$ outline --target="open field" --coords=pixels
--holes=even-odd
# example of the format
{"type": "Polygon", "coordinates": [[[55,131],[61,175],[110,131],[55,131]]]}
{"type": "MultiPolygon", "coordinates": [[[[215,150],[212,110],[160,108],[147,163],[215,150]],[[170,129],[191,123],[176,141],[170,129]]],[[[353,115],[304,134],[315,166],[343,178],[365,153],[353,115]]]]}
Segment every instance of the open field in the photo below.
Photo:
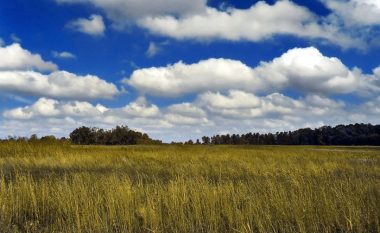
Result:
{"type": "Polygon", "coordinates": [[[76,146],[57,144],[0,142],[0,232],[273,232],[380,232],[380,148],[318,147],[234,146],[132,146],[128,147],[76,146]]]}

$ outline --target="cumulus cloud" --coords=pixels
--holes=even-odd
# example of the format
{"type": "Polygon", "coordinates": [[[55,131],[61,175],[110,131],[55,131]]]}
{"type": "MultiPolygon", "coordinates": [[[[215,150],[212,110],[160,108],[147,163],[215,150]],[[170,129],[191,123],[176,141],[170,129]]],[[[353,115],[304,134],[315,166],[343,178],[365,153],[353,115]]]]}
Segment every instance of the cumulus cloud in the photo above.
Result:
{"type": "Polygon", "coordinates": [[[204,117],[206,116],[206,112],[201,108],[190,103],[178,103],[180,104],[175,104],[171,105],[167,108],[168,110],[168,112],[185,116],[192,117],[204,117]]]}
{"type": "Polygon", "coordinates": [[[206,109],[215,114],[229,118],[273,118],[292,117],[312,115],[316,117],[321,115],[330,114],[345,107],[345,104],[341,101],[336,101],[319,95],[311,94],[299,99],[294,99],[279,93],[274,93],[264,96],[258,96],[243,91],[233,90],[226,95],[219,93],[214,93],[210,92],[199,95],[196,103],[206,109]]]}
{"type": "Polygon", "coordinates": [[[218,8],[214,8],[208,5],[206,0],[195,0],[191,1],[181,0],[158,0],[154,1],[144,0],[114,0],[110,1],[98,0],[55,0],[59,3],[76,3],[92,5],[102,10],[116,29],[124,29],[129,25],[134,24],[146,29],[152,33],[177,39],[213,40],[220,39],[234,41],[239,41],[243,40],[255,42],[272,38],[277,35],[289,35],[323,43],[327,42],[345,48],[353,47],[361,49],[365,49],[379,42],[371,38],[378,36],[378,32],[372,28],[379,25],[379,4],[377,0],[321,0],[332,12],[326,16],[318,15],[307,8],[296,4],[289,0],[279,0],[270,5],[264,1],[259,1],[245,9],[223,6],[218,8]]]}
{"type": "MultiPolygon", "coordinates": [[[[277,92],[289,88],[293,88],[305,93],[339,94],[356,93],[376,93],[379,87],[379,80],[378,75],[373,74],[366,75],[356,68],[351,69],[346,66],[336,57],[326,57],[317,49],[313,47],[307,48],[296,48],[288,51],[279,57],[267,62],[261,62],[257,67],[253,68],[246,65],[239,61],[226,59],[212,59],[204,60],[194,64],[186,64],[181,62],[163,67],[156,67],[141,69],[134,71],[129,79],[125,79],[124,82],[143,93],[158,96],[179,96],[191,93],[196,93],[210,91],[227,91],[233,89],[249,91],[255,93],[264,93],[277,92]]],[[[378,69],[373,72],[379,73],[378,69]]]]}
{"type": "Polygon", "coordinates": [[[219,93],[215,93],[209,92],[199,95],[199,100],[201,104],[211,109],[241,109],[254,108],[260,106],[260,99],[254,95],[243,91],[235,90],[230,90],[228,96],[219,93]]]}
{"type": "MultiPolygon", "coordinates": [[[[200,106],[207,111],[208,119],[215,124],[207,129],[215,133],[232,133],[255,132],[271,132],[292,130],[304,127],[318,127],[324,125],[348,124],[357,122],[357,111],[363,107],[359,106],[347,106],[342,100],[335,100],[319,95],[311,94],[304,97],[294,98],[278,93],[272,93],[268,95],[260,96],[238,90],[230,91],[226,94],[209,92],[199,95],[197,99],[193,104],[200,106]]],[[[375,117],[368,115],[361,118],[362,122],[379,122],[375,117]]],[[[364,114],[368,113],[368,110],[363,110],[364,114]]]]}
{"type": "Polygon", "coordinates": [[[20,44],[16,43],[5,47],[0,47],[0,71],[9,70],[31,70],[48,71],[52,71],[57,70],[57,65],[51,62],[44,61],[39,54],[33,54],[27,50],[23,49],[20,44]]]}
{"type": "Polygon", "coordinates": [[[202,93],[192,102],[180,103],[160,108],[141,97],[123,107],[117,108],[109,108],[99,104],[77,101],[61,101],[45,98],[41,98],[32,105],[7,110],[3,114],[4,118],[0,127],[3,136],[16,134],[20,135],[24,131],[26,136],[33,132],[66,136],[75,128],[84,125],[108,128],[123,124],[150,134],[154,137],[167,141],[176,140],[181,140],[219,133],[274,132],[284,130],[293,130],[302,127],[318,127],[324,125],[329,125],[354,123],[358,121],[365,122],[380,123],[378,117],[379,111],[378,107],[380,99],[376,98],[361,105],[347,105],[341,100],[335,100],[322,95],[312,94],[303,97],[293,98],[277,92],[262,96],[243,91],[233,90],[224,94],[217,92],[210,92],[202,93]],[[40,127],[43,122],[44,128],[40,127]]]}
{"type": "Polygon", "coordinates": [[[201,108],[201,107],[194,105],[190,103],[182,103],[178,104],[174,104],[170,106],[166,109],[165,120],[174,125],[182,125],[182,126],[186,125],[190,126],[193,125],[202,126],[213,125],[211,124],[213,123],[208,120],[206,111],[201,108]]]}
{"type": "Polygon", "coordinates": [[[52,51],[52,55],[56,58],[65,59],[75,59],[76,57],[75,55],[69,52],[65,51],[60,52],[54,51],[52,51]]]}
{"type": "Polygon", "coordinates": [[[80,32],[93,36],[103,36],[106,29],[102,16],[93,14],[89,18],[89,19],[84,18],[80,18],[70,22],[66,25],[67,27],[80,32]]]}
{"type": "MultiPolygon", "coordinates": [[[[23,49],[19,44],[15,43],[5,47],[0,47],[0,91],[11,94],[22,94],[31,95],[39,97],[48,97],[72,99],[110,99],[120,93],[117,87],[113,84],[109,83],[94,75],[87,75],[83,76],[64,71],[58,71],[58,66],[51,62],[44,61],[39,54],[33,54],[27,50],[23,49]],[[49,73],[41,73],[41,71],[53,71],[49,73]]],[[[60,53],[58,55],[66,57],[72,54],[60,53]]]]}
{"type": "Polygon", "coordinates": [[[189,93],[200,92],[210,90],[214,91],[223,90],[227,90],[231,88],[238,88],[247,87],[259,89],[261,88],[261,81],[256,78],[255,77],[251,68],[241,62],[227,59],[210,59],[189,65],[181,62],[165,67],[157,67],[135,70],[129,79],[124,80],[124,82],[144,93],[149,93],[150,95],[165,96],[179,96],[189,93]],[[256,86],[249,85],[254,83],[256,86]]]}
{"type": "Polygon", "coordinates": [[[330,9],[334,12],[330,17],[335,16],[338,20],[342,20],[345,25],[350,26],[369,26],[380,25],[380,1],[376,0],[322,0],[326,5],[330,9]]]}
{"type": "Polygon", "coordinates": [[[380,113],[380,96],[364,104],[364,111],[361,111],[362,113],[369,112],[372,114],[377,115],[379,115],[380,113]]]}
{"type": "Polygon", "coordinates": [[[178,18],[170,15],[149,17],[141,19],[138,24],[154,33],[172,37],[178,39],[222,39],[235,41],[244,40],[252,41],[256,42],[270,38],[276,35],[291,35],[303,38],[309,38],[313,39],[317,38],[326,40],[338,44],[343,47],[352,46],[355,42],[349,38],[338,32],[338,28],[331,26],[320,24],[316,16],[306,8],[295,4],[289,1],[278,1],[271,6],[263,1],[260,1],[248,9],[242,9],[230,8],[226,11],[221,11],[217,9],[208,7],[206,13],[201,15],[193,15],[186,17],[178,18]]]}
{"type": "Polygon", "coordinates": [[[40,96],[73,99],[110,99],[119,93],[119,92],[116,86],[101,79],[96,76],[88,75],[84,76],[80,76],[64,71],[56,71],[46,75],[32,71],[0,71],[0,90],[8,92],[33,95],[34,96],[40,96]]]}
{"type": "Polygon", "coordinates": [[[155,105],[148,103],[148,101],[143,97],[139,97],[136,101],[129,104],[121,109],[122,113],[122,115],[124,115],[128,117],[141,117],[145,118],[158,116],[160,112],[159,108],[155,105]]]}
{"type": "Polygon", "coordinates": [[[342,94],[354,92],[358,89],[360,80],[360,71],[356,69],[351,70],[347,67],[336,57],[327,57],[320,53],[319,50],[313,47],[307,48],[296,48],[288,51],[278,58],[273,59],[271,62],[263,62],[255,69],[256,73],[261,79],[265,80],[268,85],[276,87],[289,86],[305,92],[314,92],[334,94],[342,94]]]}
{"type": "Polygon", "coordinates": [[[4,40],[0,37],[0,47],[3,47],[5,44],[4,40]]]}
{"type": "Polygon", "coordinates": [[[44,98],[40,98],[37,102],[30,106],[22,107],[7,111],[3,114],[6,118],[19,120],[37,118],[49,118],[54,117],[58,118],[73,117],[95,117],[100,115],[106,111],[105,107],[101,105],[94,106],[87,102],[81,102],[77,101],[69,102],[60,102],[56,100],[44,98]]]}
{"type": "Polygon", "coordinates": [[[138,99],[121,108],[108,108],[100,104],[95,105],[91,103],[83,101],[65,101],[52,99],[43,97],[37,100],[34,104],[7,110],[2,113],[3,118],[0,127],[3,131],[0,131],[0,136],[13,135],[29,135],[30,133],[49,134],[53,134],[61,136],[66,136],[75,128],[83,125],[110,128],[116,125],[123,125],[128,124],[130,127],[143,130],[157,130],[173,126],[165,120],[160,118],[161,114],[159,108],[155,105],[149,103],[143,98],[138,99]]]}
{"type": "Polygon", "coordinates": [[[206,0],[194,0],[190,1],[186,0],[157,0],[153,1],[147,0],[114,0],[110,1],[98,0],[55,0],[59,3],[81,3],[90,4],[98,8],[102,9],[106,13],[107,17],[113,21],[115,27],[121,29],[130,24],[134,22],[134,20],[145,17],[150,16],[166,15],[167,14],[179,16],[199,13],[204,12],[206,5],[206,0]]]}
{"type": "Polygon", "coordinates": [[[356,47],[364,51],[366,51],[373,47],[379,47],[380,43],[379,39],[380,13],[380,4],[378,0],[321,0],[331,12],[328,16],[323,19],[325,23],[333,26],[339,28],[341,32],[352,38],[356,38],[356,40],[360,40],[362,45],[356,47]]]}
{"type": "Polygon", "coordinates": [[[373,74],[370,74],[364,75],[365,81],[360,83],[362,91],[360,92],[365,96],[369,96],[374,93],[376,94],[380,93],[380,66],[374,69],[373,70],[373,74]]]}

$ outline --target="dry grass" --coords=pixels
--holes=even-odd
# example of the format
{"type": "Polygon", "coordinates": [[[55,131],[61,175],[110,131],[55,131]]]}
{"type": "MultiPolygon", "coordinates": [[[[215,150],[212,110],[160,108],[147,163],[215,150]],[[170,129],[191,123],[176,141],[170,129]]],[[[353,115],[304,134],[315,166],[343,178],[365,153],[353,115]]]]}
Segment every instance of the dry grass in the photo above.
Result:
{"type": "Polygon", "coordinates": [[[200,232],[380,232],[380,151],[376,148],[353,148],[283,147],[217,146],[148,146],[114,147],[84,147],[53,144],[0,143],[0,232],[200,232]]]}

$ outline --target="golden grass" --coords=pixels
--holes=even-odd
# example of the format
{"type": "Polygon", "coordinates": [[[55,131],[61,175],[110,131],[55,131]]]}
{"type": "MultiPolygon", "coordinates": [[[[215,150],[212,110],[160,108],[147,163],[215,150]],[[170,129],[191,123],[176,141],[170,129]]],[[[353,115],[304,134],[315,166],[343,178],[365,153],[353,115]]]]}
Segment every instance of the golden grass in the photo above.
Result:
{"type": "Polygon", "coordinates": [[[127,147],[77,146],[36,143],[32,144],[11,142],[0,144],[0,232],[195,232],[380,232],[380,151],[376,148],[361,148],[246,146],[133,146],[127,147]]]}

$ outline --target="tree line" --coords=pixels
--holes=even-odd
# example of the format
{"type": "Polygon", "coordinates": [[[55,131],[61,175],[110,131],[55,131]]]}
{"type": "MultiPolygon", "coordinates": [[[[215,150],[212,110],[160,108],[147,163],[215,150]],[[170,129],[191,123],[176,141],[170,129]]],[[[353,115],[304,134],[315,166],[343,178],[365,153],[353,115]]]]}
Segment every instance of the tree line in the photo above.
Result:
{"type": "Polygon", "coordinates": [[[158,140],[154,140],[149,137],[148,134],[135,131],[130,129],[126,126],[117,126],[115,128],[108,130],[97,128],[91,128],[83,126],[76,129],[70,133],[70,139],[73,144],[84,145],[126,145],[149,144],[161,144],[162,142],[158,140]]]}
{"type": "Polygon", "coordinates": [[[58,138],[53,135],[44,136],[40,138],[35,134],[34,134],[29,137],[14,137],[10,136],[6,139],[0,140],[1,141],[7,141],[28,142],[37,143],[35,142],[52,143],[69,143],[79,145],[126,145],[149,144],[162,144],[162,142],[158,140],[154,140],[150,138],[147,134],[135,131],[130,129],[126,126],[117,126],[114,128],[109,130],[105,130],[100,128],[83,126],[74,130],[70,133],[69,138],[64,137],[58,138]]]}
{"type": "MultiPolygon", "coordinates": [[[[215,145],[367,145],[380,146],[380,125],[362,124],[351,124],[349,125],[339,125],[334,127],[328,126],[324,126],[316,129],[306,128],[300,129],[293,131],[259,134],[261,133],[234,134],[216,135],[211,137],[205,136],[195,141],[190,140],[184,143],[180,142],[172,142],[172,144],[185,144],[190,145],[194,144],[215,145]]],[[[116,126],[116,128],[106,130],[99,128],[82,126],[71,132],[69,138],[57,138],[52,135],[46,136],[39,138],[34,134],[29,137],[9,137],[3,141],[48,142],[46,143],[60,142],[71,143],[79,145],[126,145],[149,144],[162,144],[162,141],[151,139],[147,134],[132,130],[125,126],[116,126]]]]}
{"type": "MultiPolygon", "coordinates": [[[[324,126],[316,129],[306,128],[300,129],[293,131],[261,134],[257,133],[237,134],[215,135],[211,137],[205,136],[201,138],[203,144],[210,145],[373,145],[380,146],[380,125],[362,124],[352,124],[348,125],[339,125],[334,127],[328,126],[324,126]]],[[[201,144],[200,140],[199,139],[194,143],[191,139],[185,144],[201,144]]]]}

